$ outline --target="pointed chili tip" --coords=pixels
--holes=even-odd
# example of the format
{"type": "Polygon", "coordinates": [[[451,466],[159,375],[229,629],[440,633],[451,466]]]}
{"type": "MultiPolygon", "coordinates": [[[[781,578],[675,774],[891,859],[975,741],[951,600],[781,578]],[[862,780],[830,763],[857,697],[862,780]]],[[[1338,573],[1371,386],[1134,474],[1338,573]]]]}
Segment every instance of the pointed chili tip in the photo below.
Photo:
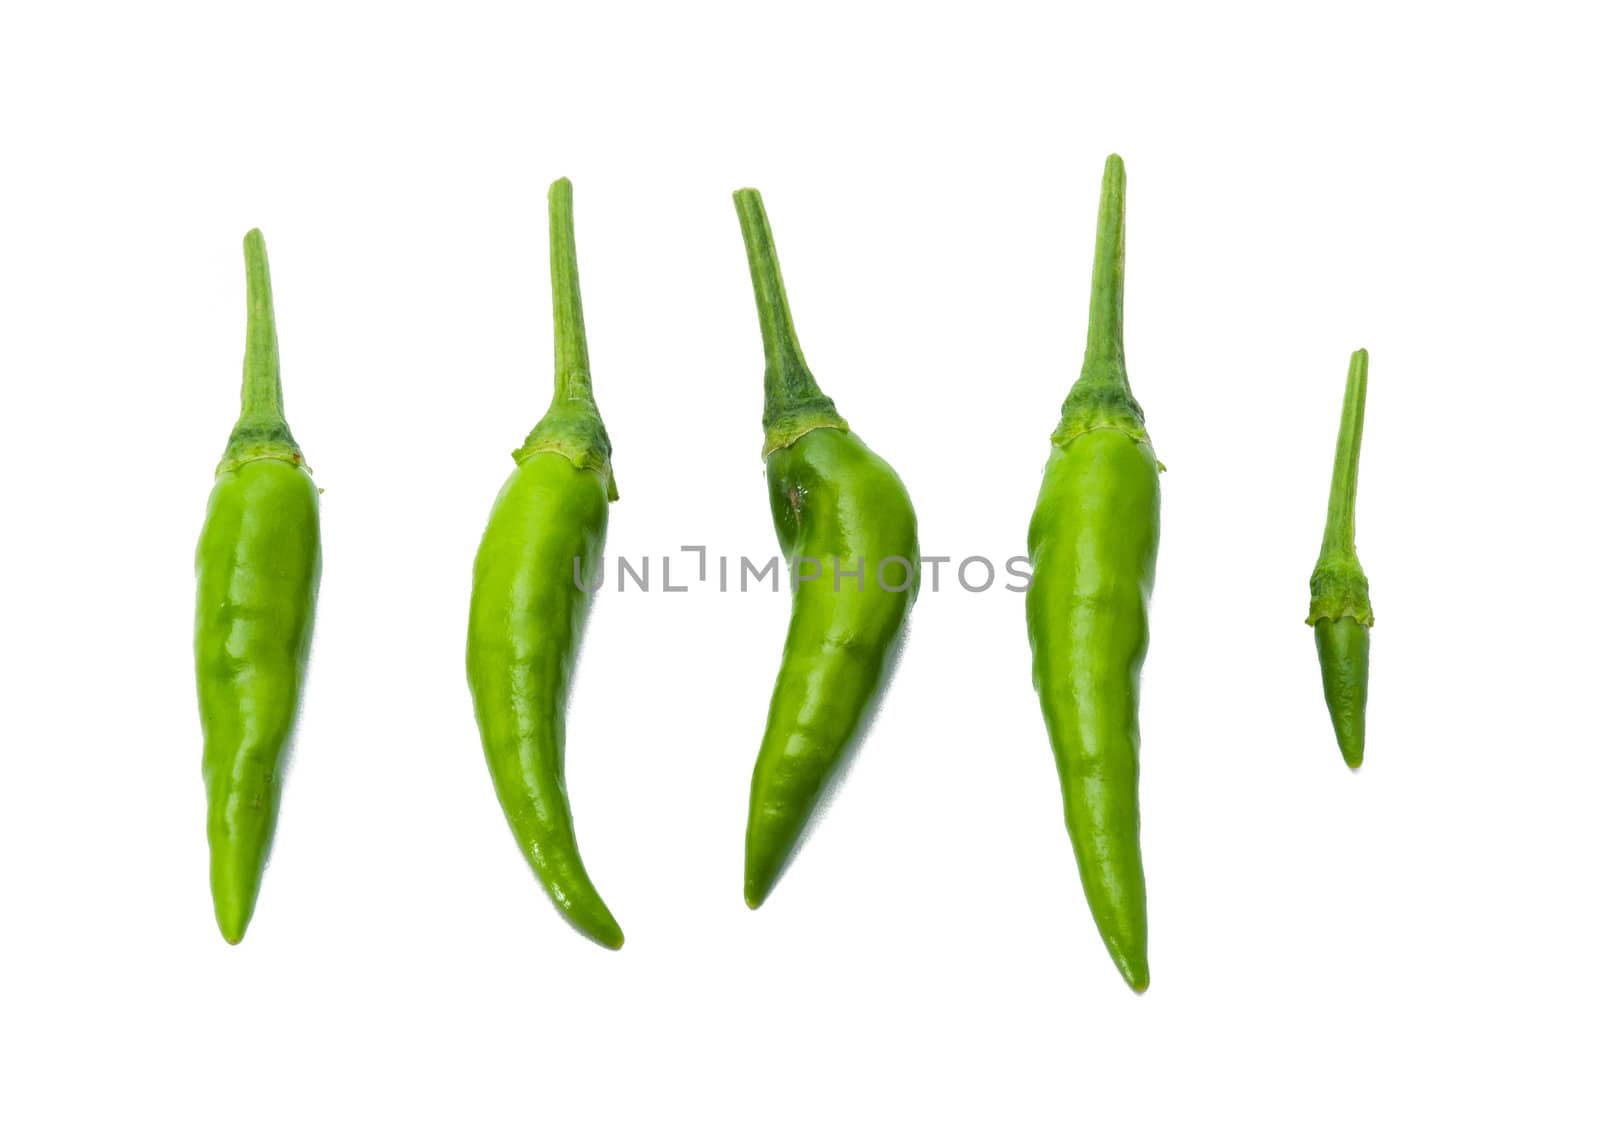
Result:
{"type": "Polygon", "coordinates": [[[759,909],[769,895],[771,887],[771,883],[764,883],[751,879],[747,879],[744,891],[744,899],[748,908],[753,911],[759,909]]]}
{"type": "Polygon", "coordinates": [[[1146,944],[1144,936],[1133,936],[1129,930],[1120,936],[1114,933],[1108,937],[1102,930],[1102,937],[1106,948],[1115,966],[1132,991],[1141,994],[1149,988],[1150,974],[1146,944]]]}
{"type": "Polygon", "coordinates": [[[771,851],[761,851],[752,856],[747,850],[744,895],[746,904],[752,911],[760,908],[770,895],[781,872],[783,859],[778,859],[775,865],[771,851]]]}
{"type": "Polygon", "coordinates": [[[784,872],[797,839],[784,828],[789,819],[774,826],[757,827],[754,838],[747,834],[744,869],[744,896],[747,906],[752,910],[758,909],[770,896],[784,872]]]}
{"type": "Polygon", "coordinates": [[[569,919],[579,932],[599,946],[613,951],[622,949],[625,939],[623,933],[616,921],[608,912],[603,914],[590,914],[580,918],[568,914],[569,919]]]}
{"type": "Polygon", "coordinates": [[[605,948],[615,951],[621,949],[624,943],[624,936],[619,924],[604,903],[596,895],[593,906],[585,913],[567,915],[580,931],[591,940],[605,948]]]}
{"type": "Polygon", "coordinates": [[[217,898],[214,903],[215,918],[221,935],[229,945],[237,945],[242,942],[252,917],[253,902],[247,902],[240,898],[239,897],[217,898]]]}
{"type": "Polygon", "coordinates": [[[1353,772],[1361,770],[1364,758],[1362,750],[1358,749],[1353,751],[1349,750],[1343,751],[1343,758],[1349,769],[1353,772]]]}
{"type": "Polygon", "coordinates": [[[1119,958],[1115,960],[1119,971],[1130,988],[1136,994],[1143,994],[1149,989],[1150,979],[1148,963],[1142,959],[1135,961],[1119,958]]]}

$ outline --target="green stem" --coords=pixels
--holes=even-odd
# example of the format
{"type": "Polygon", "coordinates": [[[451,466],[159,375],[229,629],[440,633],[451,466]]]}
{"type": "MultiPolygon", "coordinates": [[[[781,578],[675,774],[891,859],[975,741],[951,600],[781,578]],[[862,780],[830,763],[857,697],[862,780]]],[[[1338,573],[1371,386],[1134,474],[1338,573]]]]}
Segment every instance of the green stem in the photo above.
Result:
{"type": "Polygon", "coordinates": [[[1321,555],[1353,554],[1355,511],[1359,462],[1363,430],[1368,368],[1368,353],[1364,348],[1352,353],[1347,379],[1321,555]]]}
{"type": "Polygon", "coordinates": [[[770,400],[776,387],[780,394],[787,388],[801,391],[817,389],[798,342],[776,252],[774,239],[759,190],[742,188],[734,194],[756,299],[767,370],[766,383],[770,400]]]}
{"type": "Polygon", "coordinates": [[[244,249],[247,277],[247,336],[242,394],[241,420],[282,422],[284,418],[278,347],[269,264],[263,235],[259,229],[252,229],[244,238],[244,249]]]}
{"type": "Polygon", "coordinates": [[[583,314],[576,251],[572,184],[562,177],[551,184],[548,197],[550,259],[554,321],[555,367],[554,391],[549,408],[513,455],[519,465],[540,452],[565,455],[577,468],[598,471],[606,482],[608,497],[614,501],[618,496],[610,462],[611,446],[594,397],[583,314]]]}
{"type": "Polygon", "coordinates": [[[247,326],[240,413],[219,469],[231,469],[255,459],[273,458],[299,464],[304,462],[284,415],[278,346],[269,265],[263,234],[254,228],[244,238],[247,285],[247,326]]]}
{"type": "Polygon", "coordinates": [[[557,399],[577,400],[593,404],[593,391],[577,264],[572,183],[564,177],[553,182],[549,190],[549,230],[550,264],[555,332],[555,393],[557,399]]]}
{"type": "Polygon", "coordinates": [[[1113,153],[1106,159],[1101,190],[1093,271],[1088,335],[1084,363],[1084,375],[1092,371],[1114,373],[1127,388],[1123,340],[1123,310],[1125,249],[1125,171],[1121,157],[1113,153]]]}
{"type": "Polygon", "coordinates": [[[816,427],[846,428],[833,403],[819,388],[807,365],[797,339],[772,234],[759,190],[746,188],[733,193],[745,246],[756,300],[765,357],[765,404],[763,423],[768,435],[764,455],[789,444],[816,427]]]}
{"type": "Polygon", "coordinates": [[[1123,315],[1125,240],[1125,173],[1122,159],[1114,153],[1106,158],[1099,208],[1089,316],[1089,327],[1081,374],[1063,403],[1061,420],[1051,439],[1061,447],[1085,432],[1105,428],[1123,431],[1136,441],[1148,443],[1142,410],[1133,396],[1127,376],[1123,344],[1123,315]]]}

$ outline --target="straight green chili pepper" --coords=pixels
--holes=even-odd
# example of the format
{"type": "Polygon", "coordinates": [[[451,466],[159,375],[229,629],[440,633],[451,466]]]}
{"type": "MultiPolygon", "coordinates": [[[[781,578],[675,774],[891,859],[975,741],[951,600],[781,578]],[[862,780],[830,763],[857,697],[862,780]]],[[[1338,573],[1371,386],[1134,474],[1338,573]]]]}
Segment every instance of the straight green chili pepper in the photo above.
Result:
{"type": "Polygon", "coordinates": [[[1149,985],[1145,880],[1139,843],[1139,682],[1148,642],[1148,607],[1153,585],[1159,533],[1159,467],[1128,381],[1123,346],[1125,178],[1122,160],[1114,154],[1106,160],[1100,203],[1087,344],[1081,375],[1066,397],[1029,531],[1028,544],[1034,577],[1025,602],[1035,681],[1058,769],[1068,829],[1090,911],[1111,957],[1129,985],[1139,993],[1149,985]]]}
{"type": "Polygon", "coordinates": [[[231,945],[241,941],[254,911],[277,820],[285,766],[307,666],[321,566],[318,491],[284,417],[277,338],[266,249],[259,229],[245,236],[248,318],[240,415],[217,471],[196,553],[195,653],[197,688],[204,741],[202,767],[207,793],[211,888],[217,924],[231,945]]]}
{"type": "Polygon", "coordinates": [[[761,194],[745,188],[734,193],[755,294],[765,357],[764,448],[770,507],[781,550],[791,569],[792,607],[788,633],[753,774],[745,848],[745,900],[752,909],[761,906],[801,842],[815,810],[858,744],[891,675],[921,576],[916,521],[908,493],[895,471],[855,435],[813,378],[798,343],[761,194]]]}
{"type": "Polygon", "coordinates": [[[513,456],[517,464],[496,499],[475,560],[467,648],[467,673],[484,751],[499,800],[517,843],[559,910],[577,930],[610,949],[621,948],[623,933],[589,877],[578,850],[564,777],[565,711],[594,584],[601,567],[610,503],[618,498],[611,468],[611,445],[594,399],[576,261],[571,182],[562,178],[549,191],[550,256],[555,330],[555,391],[549,408],[513,456]]]}
{"type": "Polygon", "coordinates": [[[1359,769],[1364,759],[1365,721],[1368,684],[1370,628],[1374,622],[1367,579],[1356,556],[1354,540],[1355,504],[1367,382],[1368,355],[1364,348],[1351,354],[1322,547],[1311,578],[1311,600],[1307,623],[1313,626],[1325,698],[1341,753],[1349,769],[1359,769]]]}

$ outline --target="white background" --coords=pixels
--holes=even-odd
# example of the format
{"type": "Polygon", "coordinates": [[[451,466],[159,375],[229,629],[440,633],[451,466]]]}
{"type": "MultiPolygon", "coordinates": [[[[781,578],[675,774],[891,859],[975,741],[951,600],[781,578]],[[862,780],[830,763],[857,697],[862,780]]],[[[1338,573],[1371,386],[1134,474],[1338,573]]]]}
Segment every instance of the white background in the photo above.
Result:
{"type": "Polygon", "coordinates": [[[0,1129],[11,1135],[1594,1134],[1597,990],[1593,466],[1597,228],[1594,36],[1556,8],[1233,7],[1050,9],[757,3],[710,6],[17,6],[0,27],[0,382],[4,390],[0,855],[0,1129]],[[562,924],[508,837],[480,755],[462,663],[471,561],[489,506],[551,383],[544,203],[549,180],[572,176],[596,387],[616,450],[610,553],[659,558],[686,543],[763,559],[775,551],[760,461],[760,342],[730,190],[765,191],[802,341],[821,384],[912,490],[926,554],[1019,555],[1053,426],[1080,359],[1101,162],[1114,149],[1128,161],[1128,363],[1167,474],[1144,715],[1144,811],[1153,988],[1131,996],[1101,948],[1078,888],[1030,672],[1019,594],[924,592],[897,682],[846,786],[765,909],[752,915],[739,897],[747,783],[788,610],[781,595],[603,594],[590,627],[569,725],[569,784],[585,858],[629,937],[615,955],[562,924]],[[191,652],[193,540],[236,406],[244,317],[241,236],[261,225],[272,253],[289,417],[322,486],[325,563],[313,665],[275,853],[248,939],[227,948],[210,915],[191,652]],[[1373,353],[1358,535],[1376,606],[1367,770],[1345,771],[1323,709],[1306,606],[1349,351],[1373,353]]]}

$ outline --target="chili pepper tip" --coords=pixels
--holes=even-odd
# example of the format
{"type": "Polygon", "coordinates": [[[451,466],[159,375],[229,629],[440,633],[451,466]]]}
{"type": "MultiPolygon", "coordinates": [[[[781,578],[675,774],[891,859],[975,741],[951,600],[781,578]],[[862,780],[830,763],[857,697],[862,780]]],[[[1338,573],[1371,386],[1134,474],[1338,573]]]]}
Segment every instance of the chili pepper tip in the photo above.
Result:
{"type": "Polygon", "coordinates": [[[219,930],[224,940],[230,945],[237,945],[242,942],[249,924],[253,909],[253,898],[248,900],[229,896],[214,899],[215,915],[219,930]]]}
{"type": "Polygon", "coordinates": [[[1135,962],[1117,958],[1115,962],[1120,973],[1133,992],[1137,994],[1143,994],[1148,990],[1150,982],[1148,965],[1142,961],[1135,962]]]}
{"type": "Polygon", "coordinates": [[[561,911],[566,919],[581,933],[597,944],[609,950],[620,950],[624,943],[624,934],[608,907],[593,890],[592,885],[585,885],[591,897],[571,909],[563,905],[561,911]]]}
{"type": "Polygon", "coordinates": [[[747,866],[744,889],[744,897],[747,907],[753,911],[759,909],[770,895],[776,883],[781,867],[759,864],[755,866],[747,866]]]}

